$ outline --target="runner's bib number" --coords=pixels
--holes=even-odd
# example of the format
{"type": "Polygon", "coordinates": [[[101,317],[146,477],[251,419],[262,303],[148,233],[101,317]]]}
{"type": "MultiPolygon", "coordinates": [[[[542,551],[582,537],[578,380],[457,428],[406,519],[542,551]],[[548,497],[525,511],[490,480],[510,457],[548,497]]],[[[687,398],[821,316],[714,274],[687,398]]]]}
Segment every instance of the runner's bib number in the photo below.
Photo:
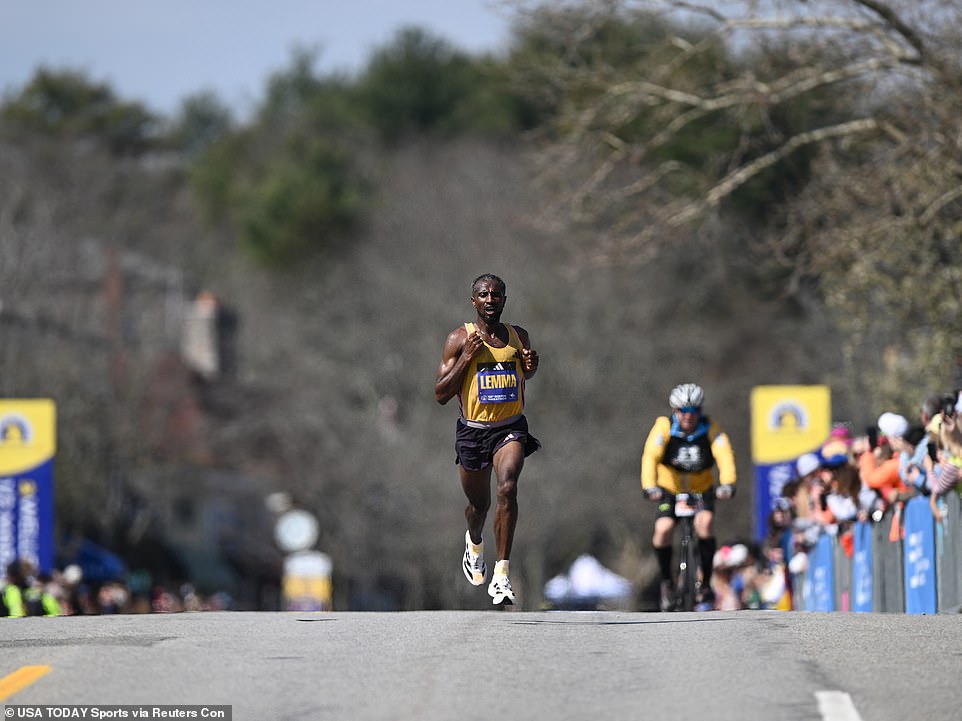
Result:
{"type": "Polygon", "coordinates": [[[479,363],[477,377],[479,402],[483,404],[516,402],[519,397],[519,379],[516,363],[494,363],[479,363]]]}

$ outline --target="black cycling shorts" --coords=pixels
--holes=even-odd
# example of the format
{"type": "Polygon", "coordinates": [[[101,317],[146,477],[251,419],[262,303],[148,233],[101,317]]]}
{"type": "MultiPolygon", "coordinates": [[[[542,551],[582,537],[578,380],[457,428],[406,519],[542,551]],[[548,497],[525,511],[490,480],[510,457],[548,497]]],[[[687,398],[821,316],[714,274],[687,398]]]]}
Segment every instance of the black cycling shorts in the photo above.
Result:
{"type": "MultiPolygon", "coordinates": [[[[666,517],[675,519],[675,495],[662,487],[663,496],[657,507],[656,518],[666,517]]],[[[715,508],[715,491],[713,486],[701,494],[703,499],[703,510],[714,512],[715,508]]]]}
{"type": "Polygon", "coordinates": [[[528,425],[526,417],[522,416],[510,425],[494,428],[474,428],[465,424],[461,418],[457,419],[455,449],[456,453],[455,464],[460,463],[465,470],[472,471],[482,470],[492,463],[494,454],[506,443],[514,441],[520,442],[524,449],[524,456],[527,457],[541,448],[541,443],[528,432],[528,425]]]}

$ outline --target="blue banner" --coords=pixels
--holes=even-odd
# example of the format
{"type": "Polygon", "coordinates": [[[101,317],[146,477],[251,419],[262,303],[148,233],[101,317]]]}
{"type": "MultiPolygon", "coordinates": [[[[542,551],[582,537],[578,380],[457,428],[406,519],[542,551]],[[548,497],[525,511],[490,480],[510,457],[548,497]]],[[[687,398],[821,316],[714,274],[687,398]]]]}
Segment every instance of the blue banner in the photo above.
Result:
{"type": "Polygon", "coordinates": [[[47,461],[29,472],[0,478],[0,563],[4,569],[12,561],[19,558],[28,561],[43,572],[50,572],[54,566],[53,521],[54,515],[52,461],[47,461]]]}
{"type": "Polygon", "coordinates": [[[907,501],[904,511],[904,545],[906,614],[935,614],[937,610],[937,598],[935,552],[935,524],[928,498],[919,496],[907,501]]]}
{"type": "Polygon", "coordinates": [[[857,522],[854,527],[854,545],[852,591],[853,595],[852,604],[852,610],[856,612],[873,612],[873,566],[872,529],[871,524],[864,522],[857,522]]]}
{"type": "Polygon", "coordinates": [[[755,464],[755,484],[754,505],[755,509],[754,530],[754,537],[757,542],[767,538],[769,531],[768,527],[770,514],[775,507],[776,500],[780,497],[785,484],[795,479],[795,459],[790,461],[764,465],[760,464],[755,464]]]}
{"type": "Polygon", "coordinates": [[[835,611],[834,563],[833,540],[831,536],[822,533],[809,555],[809,586],[811,590],[808,603],[808,610],[815,611],[835,611]]]}
{"type": "Polygon", "coordinates": [[[0,568],[6,569],[7,565],[16,559],[25,560],[42,572],[54,570],[54,509],[53,460],[56,442],[55,421],[55,406],[50,399],[31,399],[13,400],[0,400],[0,568]]]}

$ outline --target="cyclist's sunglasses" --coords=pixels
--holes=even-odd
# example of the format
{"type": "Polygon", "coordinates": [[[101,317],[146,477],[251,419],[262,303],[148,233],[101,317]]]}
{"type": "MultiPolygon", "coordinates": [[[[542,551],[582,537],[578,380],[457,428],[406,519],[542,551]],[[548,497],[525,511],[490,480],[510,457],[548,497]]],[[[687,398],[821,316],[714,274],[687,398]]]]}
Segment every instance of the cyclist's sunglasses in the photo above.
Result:
{"type": "Polygon", "coordinates": [[[684,413],[692,414],[696,413],[700,413],[701,409],[700,406],[685,406],[678,408],[679,412],[684,413]]]}

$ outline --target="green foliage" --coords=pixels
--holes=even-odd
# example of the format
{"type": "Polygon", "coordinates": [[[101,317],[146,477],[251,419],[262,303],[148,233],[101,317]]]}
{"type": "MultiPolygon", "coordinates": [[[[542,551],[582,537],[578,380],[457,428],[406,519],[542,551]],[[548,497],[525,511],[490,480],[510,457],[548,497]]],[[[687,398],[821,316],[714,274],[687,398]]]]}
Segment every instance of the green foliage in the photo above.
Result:
{"type": "Polygon", "coordinates": [[[242,168],[246,149],[250,141],[248,132],[228,133],[208,146],[192,164],[189,173],[190,183],[208,221],[212,223],[227,221],[230,217],[232,209],[240,203],[237,187],[242,175],[242,168]]]}
{"type": "Polygon", "coordinates": [[[585,3],[581,5],[557,7],[545,4],[527,17],[519,19],[513,30],[514,39],[506,65],[507,70],[513,77],[515,90],[522,94],[528,111],[543,125],[560,119],[567,109],[602,101],[609,84],[624,74],[632,74],[645,65],[658,50],[669,30],[663,21],[653,18],[632,18],[614,10],[607,4],[585,3]]]}
{"type": "Polygon", "coordinates": [[[514,29],[514,40],[511,56],[513,62],[520,64],[603,70],[631,68],[653,51],[669,31],[669,27],[663,20],[652,17],[630,17],[605,4],[586,3],[581,5],[556,7],[548,4],[542,6],[526,18],[522,18],[514,29]]]}
{"type": "Polygon", "coordinates": [[[273,127],[301,114],[321,97],[331,97],[330,90],[338,86],[337,81],[329,81],[318,76],[316,69],[317,50],[297,47],[293,52],[291,62],[289,67],[272,75],[268,81],[264,100],[258,112],[257,124],[266,127],[273,127]]]}
{"type": "Polygon", "coordinates": [[[55,71],[41,68],[19,94],[10,99],[4,106],[2,112],[4,120],[9,126],[20,132],[37,132],[52,136],[98,138],[115,154],[138,154],[150,149],[155,144],[158,119],[137,102],[123,102],[117,99],[109,86],[91,81],[85,74],[69,70],[55,71]]]}
{"type": "Polygon", "coordinates": [[[471,133],[502,133],[519,127],[517,99],[509,92],[504,74],[492,64],[475,62],[443,40],[417,28],[400,30],[393,43],[375,52],[358,85],[357,92],[369,121],[384,142],[393,143],[412,134],[437,133],[448,135],[471,133]]]}
{"type": "Polygon", "coordinates": [[[544,5],[518,27],[510,68],[538,112],[550,162],[546,162],[548,181],[559,187],[577,225],[589,219],[609,232],[633,234],[652,225],[635,190],[625,193],[626,187],[649,188],[654,205],[700,203],[710,190],[726,182],[732,172],[760,160],[759,167],[716,200],[733,219],[768,225],[811,179],[816,147],[803,143],[780,158],[767,159],[797,137],[856,115],[847,93],[839,93],[840,83],[812,82],[817,75],[845,65],[837,50],[800,39],[790,44],[765,44],[749,50],[729,45],[709,27],[692,23],[690,16],[645,12],[642,5],[620,2],[544,5]],[[805,57],[806,70],[798,71],[799,57],[805,57]]]}
{"type": "Polygon", "coordinates": [[[182,149],[190,159],[198,157],[215,142],[229,133],[233,124],[231,111],[214,93],[206,92],[188,97],[184,100],[169,136],[175,146],[182,149]]]}
{"type": "Polygon", "coordinates": [[[211,145],[191,169],[192,185],[210,221],[232,223],[237,229],[241,245],[260,263],[273,268],[284,268],[341,246],[362,222],[368,207],[371,188],[359,170],[349,148],[337,148],[322,136],[304,132],[292,132],[267,144],[258,132],[249,130],[230,135],[211,145]]]}
{"type": "Polygon", "coordinates": [[[319,77],[314,70],[314,53],[301,50],[295,52],[290,66],[269,79],[265,100],[251,125],[224,134],[198,157],[191,170],[192,184],[210,220],[230,223],[236,228],[241,246],[266,267],[285,268],[340,247],[363,221],[372,187],[363,177],[358,159],[364,153],[367,136],[355,92],[341,79],[319,77]]]}
{"type": "Polygon", "coordinates": [[[314,51],[296,50],[289,67],[270,77],[263,102],[249,127],[227,131],[208,99],[191,108],[193,114],[180,126],[191,136],[204,142],[211,122],[220,134],[196,158],[191,171],[192,184],[210,220],[232,222],[238,229],[242,245],[260,262],[272,267],[287,267],[307,258],[340,247],[363,222],[373,187],[362,170],[364,158],[374,154],[378,141],[390,143],[412,134],[435,133],[448,135],[470,133],[495,135],[515,132],[525,105],[508,90],[508,76],[503,66],[491,60],[476,62],[422,31],[411,29],[401,32],[394,43],[377,52],[361,79],[355,84],[342,77],[322,77],[316,72],[314,51]]]}
{"type": "Polygon", "coordinates": [[[283,268],[323,252],[337,249],[360,222],[365,209],[366,187],[353,170],[349,156],[320,141],[301,141],[288,154],[288,160],[271,167],[263,179],[252,186],[246,196],[241,223],[242,241],[257,259],[269,266],[283,268]]]}

